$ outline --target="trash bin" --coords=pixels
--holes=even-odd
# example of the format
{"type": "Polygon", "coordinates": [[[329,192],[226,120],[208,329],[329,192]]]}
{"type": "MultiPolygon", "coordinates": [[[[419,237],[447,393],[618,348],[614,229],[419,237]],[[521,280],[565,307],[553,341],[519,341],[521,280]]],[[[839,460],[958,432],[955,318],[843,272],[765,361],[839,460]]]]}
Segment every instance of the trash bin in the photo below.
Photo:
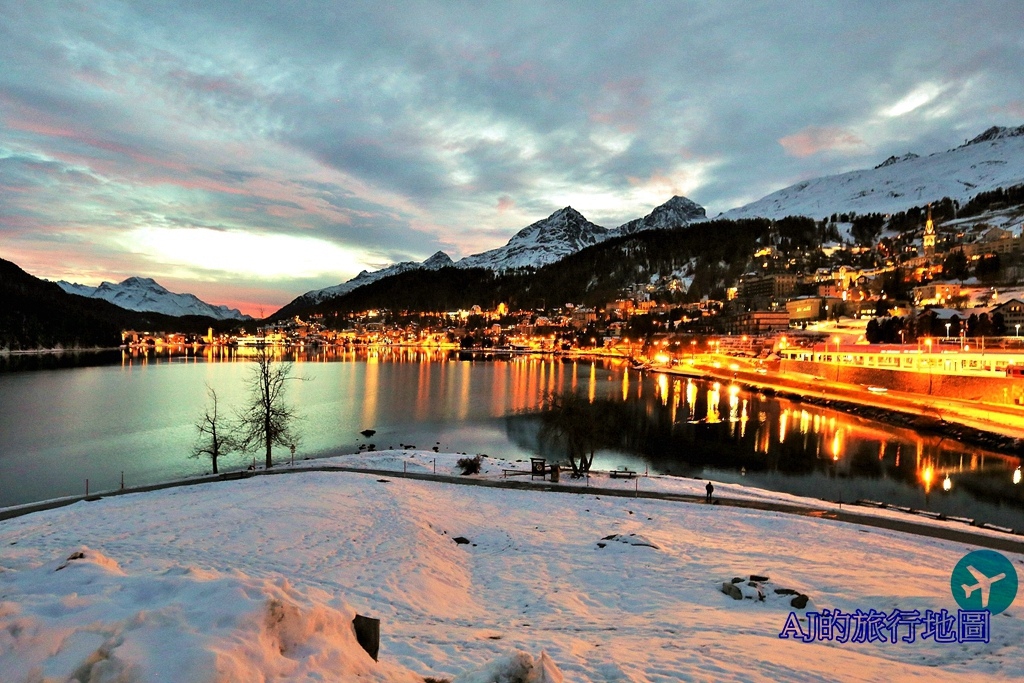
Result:
{"type": "Polygon", "coordinates": [[[560,476],[560,469],[558,464],[552,464],[550,472],[550,482],[559,482],[560,476]]]}

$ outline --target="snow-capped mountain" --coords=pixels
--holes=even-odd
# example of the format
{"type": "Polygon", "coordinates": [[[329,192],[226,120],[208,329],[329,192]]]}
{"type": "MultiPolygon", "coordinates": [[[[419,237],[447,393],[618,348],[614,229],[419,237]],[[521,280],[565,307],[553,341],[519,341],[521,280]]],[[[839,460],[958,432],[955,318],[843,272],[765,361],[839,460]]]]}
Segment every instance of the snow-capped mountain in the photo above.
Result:
{"type": "Polygon", "coordinates": [[[522,267],[540,267],[559,260],[586,247],[607,239],[610,230],[590,222],[580,213],[571,207],[566,207],[555,212],[545,219],[536,222],[519,231],[502,247],[466,257],[457,262],[455,266],[463,268],[477,267],[488,268],[496,271],[522,267]]]}
{"type": "Polygon", "coordinates": [[[662,229],[682,226],[695,221],[703,220],[707,217],[705,209],[688,198],[680,196],[675,196],[656,208],[647,216],[630,221],[613,230],[610,236],[627,235],[651,229],[662,229]]]}
{"type": "Polygon", "coordinates": [[[61,281],[55,283],[66,292],[91,298],[102,299],[122,308],[135,311],[155,312],[173,316],[197,315],[210,317],[219,320],[236,319],[247,320],[252,318],[243,314],[238,310],[221,305],[217,306],[209,304],[188,293],[173,293],[149,278],[131,277],[117,284],[105,282],[96,287],[61,281]]]}
{"type": "Polygon", "coordinates": [[[589,222],[582,214],[571,207],[566,207],[520,230],[502,247],[466,257],[455,263],[444,251],[439,251],[421,263],[413,261],[400,262],[377,271],[363,271],[347,282],[327,288],[309,291],[298,297],[278,312],[276,316],[320,303],[381,279],[419,268],[436,269],[453,266],[462,268],[481,267],[499,271],[527,266],[538,267],[555,262],[586,247],[616,236],[633,234],[644,230],[677,227],[705,218],[705,209],[685,197],[675,196],[643,218],[635,219],[611,230],[589,222]]]}
{"type": "Polygon", "coordinates": [[[948,197],[962,202],[982,192],[1024,183],[1024,126],[1014,128],[993,127],[957,148],[924,156],[909,153],[900,157],[893,156],[873,168],[804,181],[778,191],[747,205],[726,212],[720,217],[732,219],[755,217],[779,218],[791,215],[803,215],[820,219],[835,213],[893,213],[948,197]]]}
{"type": "Polygon", "coordinates": [[[341,284],[317,290],[308,291],[288,304],[288,308],[310,306],[347,293],[357,288],[390,276],[417,269],[424,268],[430,270],[436,270],[454,265],[452,260],[444,251],[439,251],[422,262],[406,261],[391,265],[376,271],[363,270],[355,277],[341,284]]]}

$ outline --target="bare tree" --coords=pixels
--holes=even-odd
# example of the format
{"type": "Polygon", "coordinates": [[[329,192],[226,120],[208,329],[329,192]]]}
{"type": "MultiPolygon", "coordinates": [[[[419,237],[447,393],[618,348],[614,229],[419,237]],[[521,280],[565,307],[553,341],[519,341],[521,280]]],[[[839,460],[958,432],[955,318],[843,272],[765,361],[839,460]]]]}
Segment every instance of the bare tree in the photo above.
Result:
{"type": "Polygon", "coordinates": [[[572,391],[566,391],[561,393],[550,393],[545,396],[541,416],[540,440],[559,443],[563,445],[573,471],[573,477],[583,476],[589,471],[600,440],[600,424],[597,418],[597,410],[586,398],[572,391]]]}
{"type": "Polygon", "coordinates": [[[225,425],[219,411],[219,401],[215,390],[207,384],[207,391],[210,401],[206,408],[204,413],[195,424],[199,436],[190,456],[194,458],[208,457],[211,461],[213,474],[218,474],[218,461],[220,457],[236,450],[237,446],[229,426],[225,425]]]}
{"type": "Polygon", "coordinates": [[[243,450],[250,451],[263,447],[265,451],[265,464],[267,468],[272,467],[272,446],[277,445],[285,446],[296,443],[297,439],[292,429],[297,413],[285,401],[286,384],[289,380],[302,378],[292,376],[292,364],[273,360],[271,349],[259,346],[251,374],[246,380],[250,393],[249,402],[238,415],[238,443],[243,450]]]}

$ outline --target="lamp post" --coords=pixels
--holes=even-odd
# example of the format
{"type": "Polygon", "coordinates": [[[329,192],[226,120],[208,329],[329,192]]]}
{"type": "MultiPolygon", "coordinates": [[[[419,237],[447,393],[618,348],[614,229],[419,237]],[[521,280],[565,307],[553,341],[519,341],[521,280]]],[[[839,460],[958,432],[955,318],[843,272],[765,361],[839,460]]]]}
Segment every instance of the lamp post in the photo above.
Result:
{"type": "Polygon", "coordinates": [[[1022,324],[1018,323],[1016,324],[1015,325],[1016,337],[1019,338],[1019,332],[1021,325],[1022,324]]]}
{"type": "Polygon", "coordinates": [[[946,339],[948,340],[950,335],[950,331],[951,323],[947,322],[946,324],[945,322],[946,334],[946,339]]]}

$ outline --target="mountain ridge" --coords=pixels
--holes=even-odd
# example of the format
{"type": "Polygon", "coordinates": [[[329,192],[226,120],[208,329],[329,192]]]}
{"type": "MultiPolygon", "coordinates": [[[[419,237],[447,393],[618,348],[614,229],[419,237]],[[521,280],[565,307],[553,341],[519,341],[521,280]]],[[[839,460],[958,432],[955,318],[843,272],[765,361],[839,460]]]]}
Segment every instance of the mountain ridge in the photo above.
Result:
{"type": "Polygon", "coordinates": [[[434,269],[446,267],[469,268],[486,268],[495,272],[526,267],[538,268],[555,262],[587,247],[618,236],[629,235],[645,230],[683,226],[699,220],[706,220],[706,209],[686,197],[675,196],[642,218],[633,219],[613,229],[604,228],[591,222],[571,206],[563,207],[550,215],[519,230],[503,246],[454,261],[441,250],[422,262],[408,261],[398,263],[376,271],[362,271],[355,277],[341,284],[304,293],[275,313],[272,317],[279,318],[337,296],[345,295],[357,288],[385,278],[421,268],[434,269]]]}
{"type": "Polygon", "coordinates": [[[251,316],[242,314],[238,309],[232,309],[226,306],[210,304],[189,293],[172,293],[151,278],[134,276],[115,284],[105,281],[95,287],[73,283],[62,280],[55,283],[65,292],[90,298],[103,300],[130,311],[159,313],[177,317],[192,315],[208,317],[218,320],[252,320],[251,316]]]}
{"type": "Polygon", "coordinates": [[[796,215],[820,219],[839,213],[855,213],[861,215],[872,213],[887,215],[948,197],[961,203],[980,193],[1024,183],[1024,126],[1008,127],[992,126],[981,134],[952,149],[923,156],[910,152],[898,157],[893,155],[874,168],[857,170],[800,181],[747,204],[721,213],[718,217],[729,219],[761,217],[776,219],[796,215]]]}

